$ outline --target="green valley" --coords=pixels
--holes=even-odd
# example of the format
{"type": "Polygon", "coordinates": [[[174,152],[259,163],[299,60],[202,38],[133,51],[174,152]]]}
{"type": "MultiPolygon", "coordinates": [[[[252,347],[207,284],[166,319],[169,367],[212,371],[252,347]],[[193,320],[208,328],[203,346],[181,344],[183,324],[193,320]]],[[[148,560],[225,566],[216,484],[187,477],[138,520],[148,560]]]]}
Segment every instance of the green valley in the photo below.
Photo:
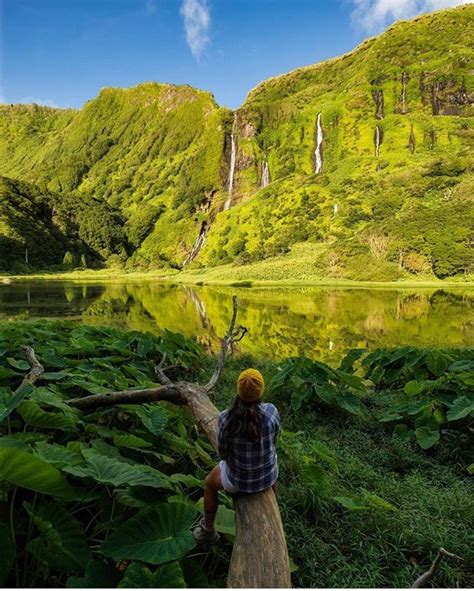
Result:
{"type": "Polygon", "coordinates": [[[123,272],[157,272],[186,279],[222,277],[225,281],[315,281],[319,279],[380,282],[449,280],[470,281],[474,267],[472,248],[474,211],[472,169],[474,78],[472,73],[474,5],[467,5],[396,23],[379,37],[371,38],[346,55],[261,82],[234,113],[218,105],[211,94],[191,87],[148,82],[129,89],[106,88],[79,110],[23,105],[0,105],[0,259],[0,272],[16,274],[104,267],[123,272]]]}

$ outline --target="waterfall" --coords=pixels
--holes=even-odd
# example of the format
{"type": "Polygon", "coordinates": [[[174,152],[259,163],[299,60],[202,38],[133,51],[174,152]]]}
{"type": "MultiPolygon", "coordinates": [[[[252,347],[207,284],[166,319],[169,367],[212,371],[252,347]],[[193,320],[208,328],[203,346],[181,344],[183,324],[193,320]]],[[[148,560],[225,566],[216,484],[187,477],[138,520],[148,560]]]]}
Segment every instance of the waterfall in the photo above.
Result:
{"type": "Polygon", "coordinates": [[[323,163],[322,156],[322,144],[324,139],[322,126],[321,121],[321,113],[319,113],[317,117],[317,135],[316,139],[315,162],[315,173],[318,174],[322,172],[322,167],[323,163]]]}
{"type": "Polygon", "coordinates": [[[229,171],[228,184],[228,195],[226,200],[224,204],[223,210],[226,211],[230,208],[232,200],[232,194],[236,161],[237,146],[235,130],[236,126],[236,114],[234,120],[231,136],[231,155],[229,171]]]}
{"type": "Polygon", "coordinates": [[[261,189],[262,188],[264,188],[269,185],[270,181],[270,177],[269,170],[268,161],[264,160],[262,166],[261,189]]]}
{"type": "Polygon", "coordinates": [[[377,125],[375,129],[375,153],[376,157],[379,157],[380,150],[380,146],[382,142],[382,134],[381,129],[379,125],[377,125]]]}
{"type": "Polygon", "coordinates": [[[333,206],[333,210],[334,216],[336,216],[338,212],[338,204],[334,204],[333,206]]]}
{"type": "Polygon", "coordinates": [[[372,89],[372,96],[375,103],[376,107],[375,115],[377,119],[382,120],[384,117],[384,99],[383,90],[380,89],[376,90],[372,89]]]}
{"type": "Polygon", "coordinates": [[[203,221],[199,234],[195,241],[191,250],[186,257],[183,263],[183,267],[190,263],[196,258],[205,242],[207,234],[208,229],[208,225],[206,221],[203,221]]]}

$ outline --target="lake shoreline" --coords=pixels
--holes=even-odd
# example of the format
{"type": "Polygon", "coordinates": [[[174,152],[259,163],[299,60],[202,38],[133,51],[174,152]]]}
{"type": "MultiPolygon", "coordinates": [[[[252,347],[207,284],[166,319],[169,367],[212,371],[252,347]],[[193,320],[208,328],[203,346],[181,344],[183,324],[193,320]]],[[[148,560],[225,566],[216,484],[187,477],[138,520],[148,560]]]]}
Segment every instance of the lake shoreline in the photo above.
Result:
{"type": "Polygon", "coordinates": [[[416,288],[428,289],[439,288],[455,288],[474,289],[474,280],[412,280],[390,281],[358,281],[346,279],[328,278],[274,280],[264,279],[260,280],[252,279],[217,279],[210,277],[205,273],[177,273],[173,275],[154,272],[130,272],[106,270],[88,270],[84,271],[41,273],[22,275],[0,275],[0,284],[7,285],[15,283],[25,283],[33,281],[50,282],[62,282],[66,281],[82,283],[113,283],[118,281],[125,282],[155,282],[163,284],[176,284],[193,287],[207,286],[240,288],[244,289],[273,287],[278,288],[315,287],[393,289],[416,288]]]}

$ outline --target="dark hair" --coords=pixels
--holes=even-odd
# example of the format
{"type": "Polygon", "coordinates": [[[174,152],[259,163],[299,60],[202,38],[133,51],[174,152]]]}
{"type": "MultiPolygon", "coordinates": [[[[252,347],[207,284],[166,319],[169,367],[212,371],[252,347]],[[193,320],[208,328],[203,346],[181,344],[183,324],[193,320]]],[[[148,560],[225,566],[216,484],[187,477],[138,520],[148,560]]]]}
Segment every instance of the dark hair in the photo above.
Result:
{"type": "Polygon", "coordinates": [[[225,438],[242,436],[254,444],[261,439],[261,406],[260,401],[252,402],[244,402],[238,397],[236,397],[229,411],[228,417],[223,434],[225,438]]]}

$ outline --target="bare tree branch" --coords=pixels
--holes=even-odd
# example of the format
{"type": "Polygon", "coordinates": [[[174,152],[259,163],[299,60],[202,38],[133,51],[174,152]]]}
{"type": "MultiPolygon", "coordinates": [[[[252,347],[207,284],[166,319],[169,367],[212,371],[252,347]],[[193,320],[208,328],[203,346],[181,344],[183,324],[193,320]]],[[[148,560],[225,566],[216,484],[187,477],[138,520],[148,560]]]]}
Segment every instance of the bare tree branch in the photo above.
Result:
{"type": "Polygon", "coordinates": [[[171,385],[172,381],[167,377],[164,371],[164,364],[167,356],[166,353],[164,353],[161,360],[155,367],[155,373],[157,377],[159,382],[163,385],[171,385]]]}
{"type": "Polygon", "coordinates": [[[163,385],[156,388],[152,388],[137,390],[128,390],[87,396],[70,400],[68,405],[83,410],[91,410],[103,406],[112,406],[120,404],[140,404],[161,401],[168,401],[177,404],[185,404],[188,402],[182,398],[180,394],[180,384],[171,384],[169,385],[163,385]]]}
{"type": "Polygon", "coordinates": [[[16,391],[18,392],[21,389],[26,385],[33,385],[41,376],[44,372],[44,368],[39,362],[32,347],[27,346],[24,348],[26,357],[31,369],[24,377],[20,385],[16,391]]]}
{"type": "Polygon", "coordinates": [[[424,588],[427,582],[435,575],[444,556],[451,558],[454,558],[458,560],[463,560],[462,558],[455,554],[449,552],[443,548],[440,548],[436,557],[431,565],[430,569],[416,579],[411,588],[424,588]]]}
{"type": "Polygon", "coordinates": [[[218,360],[213,374],[210,380],[202,389],[206,392],[211,391],[216,385],[221,375],[229,348],[231,348],[233,344],[242,340],[248,331],[245,327],[239,325],[235,328],[235,324],[237,315],[237,299],[234,295],[232,300],[233,306],[233,310],[231,319],[227,333],[221,342],[221,348],[218,360]]]}

